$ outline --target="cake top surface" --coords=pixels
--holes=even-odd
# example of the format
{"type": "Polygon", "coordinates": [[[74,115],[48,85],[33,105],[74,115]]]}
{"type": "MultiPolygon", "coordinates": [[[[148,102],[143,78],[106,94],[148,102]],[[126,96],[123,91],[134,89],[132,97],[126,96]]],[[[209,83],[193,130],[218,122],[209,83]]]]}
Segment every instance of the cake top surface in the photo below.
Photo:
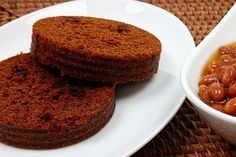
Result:
{"type": "Polygon", "coordinates": [[[129,24],[124,23],[111,20],[103,19],[99,18],[76,16],[58,16],[56,17],[50,17],[42,19],[36,22],[33,26],[33,35],[47,41],[49,45],[57,48],[68,53],[70,53],[82,56],[87,56],[100,58],[104,59],[123,60],[144,60],[152,58],[160,55],[161,48],[161,44],[158,38],[146,31],[129,24]]]}
{"type": "Polygon", "coordinates": [[[111,84],[106,84],[91,82],[80,81],[69,78],[58,77],[57,71],[45,67],[38,64],[30,54],[21,54],[0,62],[0,125],[8,127],[21,128],[48,130],[56,130],[76,128],[86,123],[94,115],[103,113],[106,108],[113,104],[115,85],[111,84]]]}

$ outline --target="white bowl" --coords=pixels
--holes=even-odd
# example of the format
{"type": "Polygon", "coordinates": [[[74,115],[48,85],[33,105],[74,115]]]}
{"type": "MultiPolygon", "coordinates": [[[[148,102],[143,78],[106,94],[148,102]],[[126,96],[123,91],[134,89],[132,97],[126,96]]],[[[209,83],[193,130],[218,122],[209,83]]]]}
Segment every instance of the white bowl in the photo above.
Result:
{"type": "Polygon", "coordinates": [[[202,69],[207,60],[212,53],[216,51],[219,47],[236,41],[236,3],[226,15],[215,28],[196,48],[189,57],[183,67],[181,75],[181,82],[187,97],[193,104],[199,113],[200,117],[210,126],[227,140],[231,143],[236,144],[236,117],[231,116],[218,111],[212,108],[200,100],[198,93],[198,84],[200,77],[202,69]]]}

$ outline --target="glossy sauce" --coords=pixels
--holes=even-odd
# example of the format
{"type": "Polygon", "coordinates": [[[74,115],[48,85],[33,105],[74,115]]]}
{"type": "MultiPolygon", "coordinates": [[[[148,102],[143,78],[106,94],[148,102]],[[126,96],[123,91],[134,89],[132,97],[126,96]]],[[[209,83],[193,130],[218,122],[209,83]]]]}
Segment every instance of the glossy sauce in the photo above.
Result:
{"type": "Polygon", "coordinates": [[[209,58],[203,69],[201,74],[201,78],[199,84],[199,92],[198,94],[202,101],[204,102],[215,109],[233,116],[236,116],[236,42],[221,47],[215,52],[209,58]]]}

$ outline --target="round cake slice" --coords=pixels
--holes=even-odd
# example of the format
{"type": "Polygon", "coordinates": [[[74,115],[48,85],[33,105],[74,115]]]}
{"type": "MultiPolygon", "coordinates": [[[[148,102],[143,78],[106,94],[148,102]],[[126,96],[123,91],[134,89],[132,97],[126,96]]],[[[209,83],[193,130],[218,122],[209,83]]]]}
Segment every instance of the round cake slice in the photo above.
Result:
{"type": "Polygon", "coordinates": [[[38,64],[32,54],[28,53],[15,56],[0,62],[0,141],[7,144],[22,148],[39,149],[47,149],[61,147],[73,144],[85,139],[93,135],[103,128],[113,115],[115,104],[114,96],[115,88],[115,84],[109,83],[87,82],[70,78],[60,77],[59,71],[38,64]]]}
{"type": "Polygon", "coordinates": [[[62,77],[63,75],[86,80],[105,82],[110,82],[125,83],[131,81],[141,81],[151,78],[156,72],[158,68],[161,50],[161,43],[158,38],[146,31],[129,24],[124,23],[111,20],[91,17],[71,16],[58,16],[41,19],[33,25],[33,30],[31,47],[31,51],[41,64],[48,65],[55,68],[60,69],[62,77]]]}

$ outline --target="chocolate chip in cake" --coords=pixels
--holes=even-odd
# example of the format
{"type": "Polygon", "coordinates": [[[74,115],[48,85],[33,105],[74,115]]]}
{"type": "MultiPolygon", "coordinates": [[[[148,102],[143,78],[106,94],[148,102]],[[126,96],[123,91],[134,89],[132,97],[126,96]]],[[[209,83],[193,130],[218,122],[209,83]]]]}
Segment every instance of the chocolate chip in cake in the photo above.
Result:
{"type": "Polygon", "coordinates": [[[57,92],[52,98],[52,100],[58,100],[61,95],[64,94],[65,90],[63,89],[61,89],[58,91],[57,92]]]}
{"type": "Polygon", "coordinates": [[[86,94],[86,92],[84,88],[80,88],[76,86],[70,86],[69,89],[69,94],[74,97],[76,97],[80,99],[81,99],[85,98],[86,94]]]}
{"type": "Polygon", "coordinates": [[[40,120],[44,122],[48,122],[52,120],[53,120],[54,116],[53,115],[49,113],[45,113],[45,114],[39,116],[40,120]]]}
{"type": "Polygon", "coordinates": [[[23,68],[21,68],[17,65],[13,66],[12,70],[13,68],[13,73],[14,73],[20,76],[25,77],[28,75],[28,70],[23,68]]]}
{"type": "Polygon", "coordinates": [[[118,25],[120,26],[117,26],[115,30],[119,33],[121,33],[125,31],[127,29],[126,26],[122,25],[118,25]]]}
{"type": "Polygon", "coordinates": [[[77,23],[81,21],[77,18],[69,17],[71,18],[66,18],[65,20],[66,22],[77,23]]]}

